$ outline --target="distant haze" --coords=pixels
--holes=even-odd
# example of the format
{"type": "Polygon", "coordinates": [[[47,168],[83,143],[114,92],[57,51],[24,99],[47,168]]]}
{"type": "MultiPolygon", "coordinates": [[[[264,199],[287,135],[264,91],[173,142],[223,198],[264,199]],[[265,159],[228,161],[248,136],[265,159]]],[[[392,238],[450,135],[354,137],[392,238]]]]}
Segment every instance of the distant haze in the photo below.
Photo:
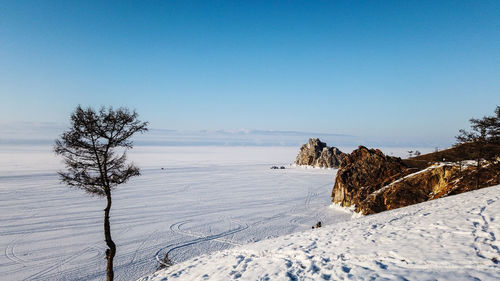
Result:
{"type": "MultiPolygon", "coordinates": [[[[372,147],[405,147],[414,148],[423,147],[427,148],[432,147],[444,148],[453,145],[449,139],[429,138],[392,138],[358,136],[329,133],[290,131],[244,129],[230,130],[177,130],[153,128],[143,135],[135,136],[134,141],[135,145],[144,146],[299,146],[307,142],[309,138],[319,138],[330,146],[345,147],[354,147],[361,145],[372,147]]],[[[54,123],[15,123],[0,124],[0,145],[52,145],[55,139],[59,137],[69,125],[54,123]]]]}

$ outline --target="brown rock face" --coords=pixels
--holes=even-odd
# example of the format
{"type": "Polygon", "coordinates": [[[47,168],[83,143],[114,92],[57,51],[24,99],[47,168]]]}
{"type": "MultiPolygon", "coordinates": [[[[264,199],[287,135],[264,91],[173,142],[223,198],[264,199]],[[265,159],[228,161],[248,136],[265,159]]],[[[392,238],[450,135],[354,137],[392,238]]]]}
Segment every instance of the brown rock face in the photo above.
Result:
{"type": "Polygon", "coordinates": [[[341,152],[338,148],[334,147],[328,147],[325,143],[321,142],[318,138],[314,139],[310,138],[307,144],[302,145],[295,162],[296,165],[306,165],[325,168],[337,168],[346,154],[341,152]]]}
{"type": "Polygon", "coordinates": [[[446,165],[440,166],[434,165],[424,170],[401,179],[387,185],[369,195],[366,199],[356,205],[356,211],[366,214],[371,214],[402,207],[423,202],[433,198],[433,195],[443,190],[448,189],[456,178],[459,168],[452,165],[446,165]]]}
{"type": "Polygon", "coordinates": [[[380,150],[368,149],[361,145],[360,147],[344,158],[338,170],[332,194],[334,203],[339,203],[343,206],[348,207],[352,205],[358,205],[370,194],[375,191],[399,178],[411,173],[411,170],[404,164],[400,158],[392,157],[384,155],[380,150]]]}
{"type": "MultiPolygon", "coordinates": [[[[423,170],[396,181],[367,196],[367,198],[356,205],[356,211],[360,212],[366,215],[380,212],[419,203],[430,200],[474,190],[478,188],[475,181],[477,173],[475,167],[471,166],[465,167],[461,167],[453,163],[434,165],[423,170]]],[[[499,183],[500,176],[497,170],[491,165],[486,165],[481,169],[480,176],[480,183],[479,188],[490,186],[499,183]]]]}
{"type": "Polygon", "coordinates": [[[494,185],[500,183],[500,163],[484,162],[479,172],[480,178],[478,187],[476,183],[477,175],[476,165],[462,166],[456,163],[445,163],[435,164],[421,170],[410,168],[399,158],[386,156],[379,150],[369,149],[361,146],[345,158],[339,168],[332,193],[333,201],[347,207],[354,205],[356,211],[366,215],[402,207],[481,188],[494,185]]]}

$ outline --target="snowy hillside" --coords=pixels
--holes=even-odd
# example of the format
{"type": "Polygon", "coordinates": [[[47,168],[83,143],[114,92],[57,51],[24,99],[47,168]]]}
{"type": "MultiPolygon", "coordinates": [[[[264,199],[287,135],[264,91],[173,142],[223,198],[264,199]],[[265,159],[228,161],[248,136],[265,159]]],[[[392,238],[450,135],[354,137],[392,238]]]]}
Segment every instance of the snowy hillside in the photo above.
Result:
{"type": "Polygon", "coordinates": [[[310,230],[198,257],[173,266],[139,280],[145,281],[158,280],[225,280],[235,279],[244,280],[371,280],[375,279],[400,280],[500,280],[500,230],[500,185],[496,186],[356,219],[326,226],[320,229],[310,230]]]}

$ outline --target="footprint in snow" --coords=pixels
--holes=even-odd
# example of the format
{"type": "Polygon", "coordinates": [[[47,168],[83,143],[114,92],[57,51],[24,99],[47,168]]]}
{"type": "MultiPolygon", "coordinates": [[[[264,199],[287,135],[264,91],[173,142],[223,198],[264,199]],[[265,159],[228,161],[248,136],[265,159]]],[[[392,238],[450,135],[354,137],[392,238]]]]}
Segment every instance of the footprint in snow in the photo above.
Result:
{"type": "Polygon", "coordinates": [[[388,266],[384,264],[379,261],[376,261],[376,263],[379,267],[380,268],[384,270],[385,270],[389,267],[388,266]]]}
{"type": "Polygon", "coordinates": [[[341,268],[343,272],[348,273],[351,271],[351,268],[346,266],[342,266],[341,268]]]}

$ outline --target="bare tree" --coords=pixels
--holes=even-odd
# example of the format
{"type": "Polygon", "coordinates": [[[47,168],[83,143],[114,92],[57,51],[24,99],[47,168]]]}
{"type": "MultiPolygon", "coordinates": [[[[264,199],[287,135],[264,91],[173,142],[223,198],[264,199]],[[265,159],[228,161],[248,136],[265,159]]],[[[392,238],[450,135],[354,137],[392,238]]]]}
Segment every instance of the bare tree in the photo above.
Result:
{"type": "Polygon", "coordinates": [[[480,171],[481,167],[480,162],[483,159],[493,160],[497,156],[495,151],[486,149],[488,145],[500,145],[500,106],[497,106],[495,110],[495,115],[484,117],[481,119],[472,118],[469,120],[471,124],[471,130],[467,131],[463,129],[459,130],[459,135],[456,137],[457,141],[457,145],[468,144],[467,148],[474,153],[477,162],[476,171],[476,188],[479,188],[480,176],[480,171]]]}
{"type": "Polygon", "coordinates": [[[104,210],[104,227],[105,241],[108,247],[106,251],[107,265],[107,281],[114,280],[113,261],[116,251],[116,246],[111,237],[111,232],[109,218],[112,203],[111,192],[118,185],[127,182],[131,177],[140,175],[139,169],[131,163],[126,163],[126,151],[134,146],[130,138],[136,133],[142,133],[147,131],[148,122],[142,122],[137,119],[138,115],[135,111],[131,112],[124,108],[116,109],[103,107],[97,112],[91,108],[82,109],[79,105],[71,116],[71,127],[56,140],[54,148],[55,154],[63,156],[66,170],[59,172],[61,181],[69,186],[79,188],[92,195],[107,198],[107,204],[104,210]]]}

